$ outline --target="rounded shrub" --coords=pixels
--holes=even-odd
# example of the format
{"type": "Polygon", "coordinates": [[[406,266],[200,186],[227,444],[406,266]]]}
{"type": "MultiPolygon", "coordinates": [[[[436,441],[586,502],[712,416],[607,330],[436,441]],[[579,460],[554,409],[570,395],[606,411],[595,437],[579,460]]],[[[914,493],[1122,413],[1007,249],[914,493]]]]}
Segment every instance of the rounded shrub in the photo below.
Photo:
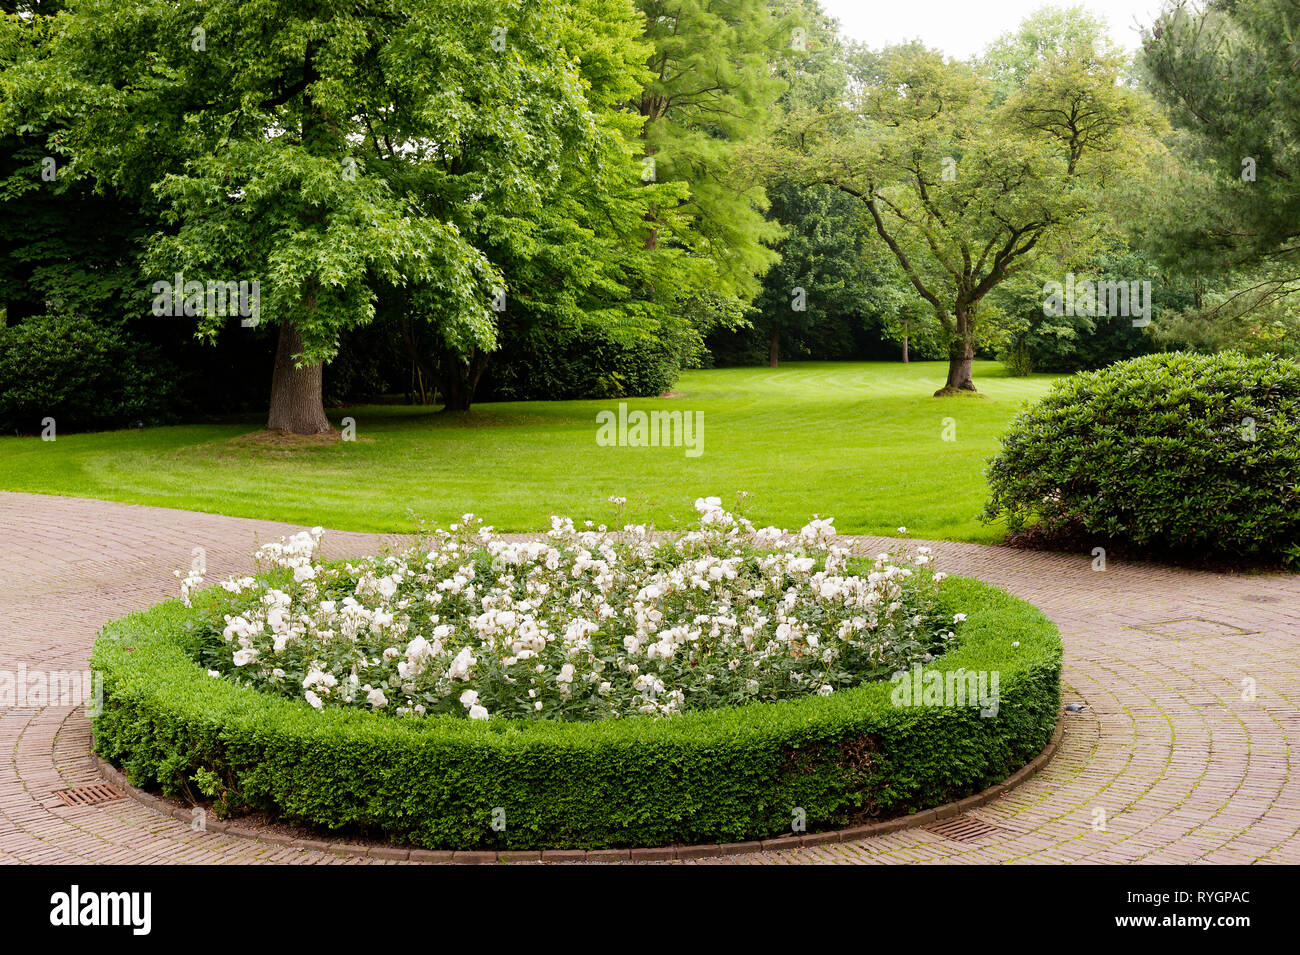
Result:
{"type": "Polygon", "coordinates": [[[1207,355],[1170,353],[1143,356],[1059,381],[1047,396],[1015,419],[987,473],[991,496],[985,508],[985,520],[1006,519],[1013,532],[1034,525],[1046,538],[1088,534],[1140,552],[1192,557],[1295,558],[1300,555],[1300,367],[1287,359],[1247,357],[1238,353],[1207,355]]]}
{"type": "Polygon", "coordinates": [[[846,826],[880,816],[913,812],[976,792],[1006,778],[1048,744],[1058,717],[1062,647],[1055,627],[1036,608],[977,581],[949,576],[939,590],[944,604],[967,614],[959,643],[906,682],[876,682],[831,695],[686,713],[666,720],[643,717],[595,722],[471,720],[443,715],[411,720],[352,708],[312,709],[308,704],[209,676],[193,658],[202,637],[186,625],[191,616],[178,600],[109,624],[96,642],[92,664],[103,676],[103,705],[94,720],[95,749],[102,757],[123,767],[132,783],[183,797],[200,790],[224,807],[257,809],[284,820],[332,830],[352,830],[435,849],[589,848],[745,841],[789,833],[797,810],[803,810],[809,831],[846,826]],[[981,672],[997,703],[929,693],[935,686],[963,687],[981,672]],[[926,686],[926,694],[900,695],[903,686],[926,686]],[[502,809],[506,827],[492,828],[502,809]]]}

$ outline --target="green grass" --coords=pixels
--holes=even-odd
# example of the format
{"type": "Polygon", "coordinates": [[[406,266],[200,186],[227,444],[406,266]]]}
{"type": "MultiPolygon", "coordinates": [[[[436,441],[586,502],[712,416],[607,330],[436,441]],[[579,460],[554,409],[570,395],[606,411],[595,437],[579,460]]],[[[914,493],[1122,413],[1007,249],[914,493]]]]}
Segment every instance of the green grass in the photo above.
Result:
{"type": "Polygon", "coordinates": [[[596,443],[596,412],[617,409],[618,400],[479,404],[467,415],[447,415],[408,406],[364,406],[330,412],[332,421],[355,417],[358,441],[286,451],[231,442],[261,426],[261,420],[60,436],[52,443],[35,437],[0,438],[0,489],[105,499],[364,531],[407,531],[420,519],[442,525],[471,510],[504,532],[544,529],[551,513],[607,521],[616,516],[608,496],[627,497],[624,517],[668,527],[693,519],[692,500],[714,494],[730,504],[741,489],[751,494],[747,512],[754,521],[798,528],[813,513],[833,517],[842,533],[891,533],[904,524],[911,536],[976,541],[997,541],[1003,531],[977,521],[986,492],[983,469],[1016,409],[1046,392],[1052,377],[1007,378],[995,362],[976,363],[975,380],[984,397],[932,398],[944,378],[944,363],[791,363],[776,369],[719,369],[684,373],[671,398],[628,400],[629,410],[662,408],[703,413],[703,455],[691,459],[679,448],[600,447],[596,443]],[[943,441],[945,417],[955,421],[955,441],[943,441]]]}

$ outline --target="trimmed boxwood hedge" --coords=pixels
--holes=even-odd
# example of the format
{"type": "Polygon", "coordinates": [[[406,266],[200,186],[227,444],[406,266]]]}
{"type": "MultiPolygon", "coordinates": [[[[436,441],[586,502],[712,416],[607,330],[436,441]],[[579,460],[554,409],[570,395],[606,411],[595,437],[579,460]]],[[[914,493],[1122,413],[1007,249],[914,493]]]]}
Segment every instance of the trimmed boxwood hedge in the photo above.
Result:
{"type": "Polygon", "coordinates": [[[940,589],[945,606],[968,614],[958,645],[926,669],[1000,672],[998,715],[984,719],[974,707],[895,707],[888,681],[820,697],[691,713],[668,720],[637,718],[589,723],[474,721],[449,717],[406,719],[351,709],[314,710],[306,704],[208,677],[192,657],[186,610],[176,600],[114,622],[99,635],[91,662],[104,680],[104,706],[93,722],[96,752],[125,770],[131,782],[176,796],[193,790],[195,773],[216,774],[238,795],[238,802],[278,818],[329,830],[349,829],[433,849],[591,848],[741,841],[789,834],[795,807],[804,809],[809,832],[927,808],[993,786],[1034,757],[1049,741],[1058,718],[1062,646],[1055,626],[1037,609],[979,581],[949,576],[940,589]],[[505,830],[490,828],[496,806],[505,809],[505,830]]]}

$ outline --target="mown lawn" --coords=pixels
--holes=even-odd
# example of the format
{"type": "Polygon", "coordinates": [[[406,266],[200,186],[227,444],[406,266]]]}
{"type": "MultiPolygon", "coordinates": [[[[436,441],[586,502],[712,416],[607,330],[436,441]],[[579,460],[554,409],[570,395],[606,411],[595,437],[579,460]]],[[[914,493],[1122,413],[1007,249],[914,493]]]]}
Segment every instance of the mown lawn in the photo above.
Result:
{"type": "Polygon", "coordinates": [[[608,521],[615,515],[608,496],[626,496],[625,517],[669,527],[692,517],[692,500],[713,494],[730,503],[741,489],[750,493],[748,513],[756,521],[797,528],[813,513],[834,516],[841,532],[890,533],[905,524],[912,536],[978,541],[1000,539],[1001,528],[981,526],[977,516],[986,494],[982,468],[1018,407],[1046,392],[1052,377],[1006,378],[996,363],[977,363],[975,379],[984,397],[932,398],[945,377],[943,363],[792,363],[777,369],[724,369],[685,372],[670,398],[628,400],[629,410],[669,409],[703,413],[703,454],[689,458],[680,447],[600,447],[596,441],[598,411],[617,411],[618,401],[478,404],[468,415],[452,416],[405,406],[366,406],[330,411],[335,424],[346,415],[356,419],[356,442],[287,449],[237,440],[260,427],[261,420],[88,434],[66,434],[49,443],[36,438],[0,438],[0,489],[80,496],[368,531],[410,531],[419,519],[441,525],[470,510],[506,532],[543,529],[552,513],[608,521]],[[944,441],[945,418],[950,418],[955,440],[944,441]]]}

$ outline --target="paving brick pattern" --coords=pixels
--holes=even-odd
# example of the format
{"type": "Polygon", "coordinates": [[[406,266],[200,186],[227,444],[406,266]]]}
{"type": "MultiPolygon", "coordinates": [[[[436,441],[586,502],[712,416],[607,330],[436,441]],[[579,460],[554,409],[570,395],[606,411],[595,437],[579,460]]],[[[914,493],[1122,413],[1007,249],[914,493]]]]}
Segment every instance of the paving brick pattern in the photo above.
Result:
{"type": "MultiPolygon", "coordinates": [[[[920,827],[849,843],[689,860],[709,864],[1082,862],[1099,863],[1300,863],[1300,780],[1292,773],[1291,742],[1300,732],[1300,577],[1276,575],[1221,575],[1113,562],[1095,572],[1089,558],[936,541],[938,567],[998,585],[1042,608],[1060,627],[1066,648],[1063,696],[1088,705],[1079,715],[1067,714],[1061,749],[1042,772],[1007,795],[971,813],[996,831],[960,842],[920,827]]],[[[204,547],[210,581],[249,569],[253,546],[299,529],[292,525],[88,500],[0,492],[0,669],[83,670],[95,634],[106,622],[176,594],[173,570],[188,567],[194,547],[204,547]]],[[[129,798],[82,807],[64,805],[57,790],[103,782],[90,758],[89,723],[80,707],[0,708],[0,863],[396,863],[398,859],[340,857],[322,848],[302,849],[200,830],[129,798]]],[[[331,531],[325,538],[325,556],[340,557],[375,551],[384,537],[331,531]]],[[[869,554],[888,546],[882,539],[860,539],[869,554]]]]}

